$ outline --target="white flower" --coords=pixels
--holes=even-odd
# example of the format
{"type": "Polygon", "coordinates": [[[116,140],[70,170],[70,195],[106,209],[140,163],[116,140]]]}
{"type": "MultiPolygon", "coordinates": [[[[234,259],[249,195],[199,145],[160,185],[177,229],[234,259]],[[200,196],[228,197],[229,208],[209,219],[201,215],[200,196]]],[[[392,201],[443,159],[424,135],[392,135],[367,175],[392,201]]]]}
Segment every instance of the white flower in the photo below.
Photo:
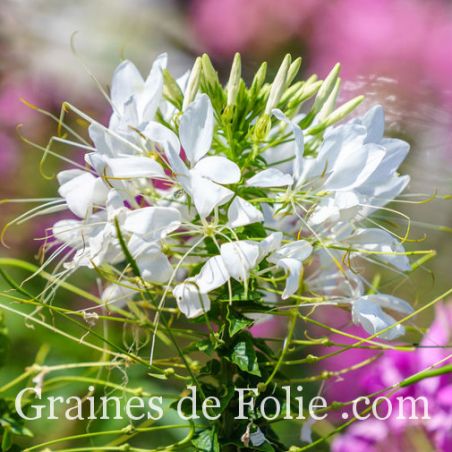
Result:
{"type": "Polygon", "coordinates": [[[220,246],[220,254],[208,259],[197,275],[176,286],[172,293],[177,297],[179,309],[184,313],[189,312],[191,316],[195,317],[203,313],[206,306],[205,299],[209,300],[208,306],[210,307],[210,301],[207,294],[223,285],[231,278],[243,283],[248,279],[251,270],[257,266],[266,256],[280,246],[282,233],[273,233],[261,242],[256,242],[249,240],[245,240],[225,243],[220,246]],[[188,287],[184,284],[190,283],[188,287]]]}
{"type": "MultiPolygon", "coordinates": [[[[85,157],[85,161],[95,170],[97,174],[102,176],[105,184],[116,189],[122,195],[125,200],[133,199],[136,195],[140,194],[144,187],[149,183],[149,179],[157,179],[159,180],[168,179],[161,164],[145,153],[145,140],[140,137],[143,143],[142,147],[113,133],[109,130],[99,124],[94,123],[90,126],[89,131],[90,136],[95,146],[95,152],[88,153],[85,157]]],[[[147,131],[157,127],[165,127],[150,125],[156,123],[151,123],[147,125],[147,131]]]]}
{"type": "Polygon", "coordinates": [[[116,235],[115,227],[112,220],[116,217],[122,218],[125,209],[115,191],[111,190],[108,195],[105,208],[93,214],[82,220],[74,220],[70,219],[58,221],[53,227],[53,235],[57,241],[75,250],[75,254],[71,263],[65,263],[66,268],[75,268],[81,266],[93,267],[108,263],[114,264],[120,262],[123,258],[122,253],[116,235]]]}
{"type": "Polygon", "coordinates": [[[141,275],[145,280],[157,283],[163,283],[168,281],[171,277],[173,273],[173,269],[167,257],[162,251],[161,246],[161,242],[170,233],[178,229],[181,224],[181,213],[176,209],[168,207],[158,207],[152,206],[131,211],[127,216],[124,222],[123,229],[132,234],[128,244],[128,248],[132,256],[135,260],[138,266],[141,275]]]}
{"type": "Polygon", "coordinates": [[[179,149],[169,142],[166,148],[168,159],[178,181],[191,197],[197,211],[202,218],[207,217],[215,207],[221,206],[233,197],[234,192],[222,185],[238,183],[240,179],[240,170],[235,163],[221,156],[206,156],[211,146],[214,127],[214,115],[210,100],[207,95],[200,95],[187,109],[180,119],[180,142],[186,154],[189,165],[188,169],[179,155],[179,149]]]}
{"type": "Polygon", "coordinates": [[[343,237],[340,241],[344,244],[351,246],[354,249],[358,249],[357,252],[353,252],[351,256],[360,255],[366,256],[366,251],[380,253],[382,254],[369,254],[368,256],[389,264],[401,271],[409,271],[411,268],[408,257],[404,254],[405,250],[398,240],[389,233],[381,229],[373,228],[359,228],[347,236],[343,237]],[[364,250],[361,254],[359,250],[364,250]]]}
{"type": "Polygon", "coordinates": [[[299,240],[285,245],[273,253],[268,257],[268,261],[275,264],[279,267],[285,270],[288,274],[284,291],[282,295],[282,299],[286,299],[297,292],[303,268],[303,261],[311,255],[313,249],[311,244],[304,240],[299,240]]]}
{"type": "Polygon", "coordinates": [[[255,207],[250,203],[242,198],[237,196],[233,200],[230,205],[227,212],[228,218],[228,225],[233,228],[235,228],[258,222],[262,222],[264,219],[262,212],[255,207]]]}
{"type": "Polygon", "coordinates": [[[204,293],[202,293],[194,282],[190,280],[186,280],[186,281],[176,286],[173,291],[173,295],[175,296],[179,309],[187,318],[195,318],[209,311],[210,309],[210,298],[204,293]]]}
{"type": "Polygon", "coordinates": [[[69,209],[80,218],[84,218],[90,215],[95,205],[104,205],[106,201],[109,190],[104,183],[101,178],[95,177],[92,173],[77,169],[61,171],[57,176],[60,186],[58,192],[65,200],[69,209]]]}
{"type": "Polygon", "coordinates": [[[409,181],[409,176],[398,176],[396,172],[408,153],[409,144],[401,140],[383,138],[384,128],[384,117],[382,107],[376,106],[360,118],[326,132],[324,142],[316,158],[306,160],[301,182],[311,189],[326,191],[330,194],[322,200],[309,220],[313,225],[328,221],[332,222],[340,220],[367,216],[375,210],[393,200],[405,188],[409,181]]]}
{"type": "Polygon", "coordinates": [[[386,340],[392,340],[404,334],[405,330],[401,324],[393,325],[396,323],[393,317],[386,313],[383,309],[388,309],[403,314],[409,314],[413,312],[412,307],[405,301],[399,298],[390,295],[380,294],[362,296],[352,302],[352,316],[353,322],[362,326],[369,334],[373,335],[389,327],[392,327],[387,331],[377,336],[386,340]]]}
{"type": "Polygon", "coordinates": [[[124,229],[139,236],[144,240],[149,241],[155,241],[163,239],[170,233],[179,228],[181,224],[181,214],[177,209],[169,207],[161,207],[152,206],[130,211],[124,223],[124,229]]]}
{"type": "Polygon", "coordinates": [[[116,69],[113,76],[111,88],[111,100],[113,108],[113,113],[110,120],[110,129],[127,134],[133,134],[131,127],[137,128],[154,119],[155,114],[161,101],[163,90],[163,78],[162,69],[166,67],[167,61],[167,54],[162,54],[156,59],[146,80],[145,81],[134,64],[127,60],[123,61],[116,69]]]}
{"type": "Polygon", "coordinates": [[[317,196],[318,203],[308,220],[313,226],[328,221],[350,220],[369,215],[375,210],[391,201],[405,188],[409,181],[408,176],[398,176],[396,171],[408,153],[409,145],[401,140],[383,138],[384,126],[383,109],[378,105],[361,118],[326,131],[322,145],[315,157],[303,157],[304,147],[303,133],[297,124],[287,118],[279,110],[272,111],[279,119],[289,124],[292,130],[295,144],[293,151],[292,174],[284,173],[275,167],[261,171],[247,181],[247,185],[266,188],[289,186],[291,191],[296,193],[301,190],[309,192],[311,198],[317,196]]]}

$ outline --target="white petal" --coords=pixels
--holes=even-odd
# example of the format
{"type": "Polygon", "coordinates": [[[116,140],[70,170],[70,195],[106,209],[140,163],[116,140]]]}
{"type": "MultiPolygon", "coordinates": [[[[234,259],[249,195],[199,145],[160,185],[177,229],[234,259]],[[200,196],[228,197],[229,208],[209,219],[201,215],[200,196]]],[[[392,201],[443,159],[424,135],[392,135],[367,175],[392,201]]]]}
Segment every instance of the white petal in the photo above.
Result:
{"type": "Polygon", "coordinates": [[[248,277],[250,270],[256,266],[259,256],[259,245],[255,242],[242,240],[242,241],[231,242],[221,245],[221,257],[230,276],[240,282],[245,281],[248,277]]]}
{"type": "Polygon", "coordinates": [[[102,206],[105,205],[108,197],[108,194],[110,190],[105,184],[103,180],[99,177],[100,178],[95,178],[92,189],[92,204],[94,205],[98,205],[102,206]]]}
{"type": "Polygon", "coordinates": [[[96,149],[96,153],[107,156],[111,157],[115,156],[112,149],[107,141],[107,133],[105,127],[100,124],[96,123],[92,123],[89,127],[88,132],[91,139],[96,149]]]}
{"type": "Polygon", "coordinates": [[[312,245],[308,242],[304,240],[299,240],[285,245],[276,251],[268,258],[269,262],[275,262],[279,259],[286,258],[299,260],[300,262],[304,260],[311,255],[313,249],[312,245]]]}
{"type": "Polygon", "coordinates": [[[379,164],[377,169],[366,181],[366,185],[374,186],[386,183],[389,177],[393,176],[409,152],[410,146],[407,142],[397,139],[386,139],[381,140],[380,144],[385,150],[385,155],[383,161],[379,164]]]}
{"type": "Polygon", "coordinates": [[[139,235],[148,240],[158,240],[165,237],[169,233],[178,229],[181,223],[181,214],[177,209],[173,208],[151,206],[132,211],[128,214],[124,224],[124,229],[128,231],[139,235]]]}
{"type": "Polygon", "coordinates": [[[283,293],[281,297],[282,299],[286,299],[297,292],[299,287],[300,281],[300,277],[302,273],[303,266],[302,262],[296,259],[288,258],[285,258],[278,260],[277,265],[285,270],[287,273],[286,285],[283,293]]]}
{"type": "Polygon", "coordinates": [[[111,189],[108,194],[106,204],[106,208],[108,221],[113,222],[117,216],[120,221],[120,225],[122,222],[120,216],[124,215],[129,211],[124,205],[124,201],[119,192],[115,189],[111,189]]]}
{"type": "Polygon", "coordinates": [[[99,230],[96,228],[90,231],[90,235],[87,241],[90,260],[90,265],[100,266],[106,263],[115,264],[119,262],[123,259],[116,241],[113,240],[113,226],[109,224],[105,224],[105,226],[99,230]]]}
{"type": "Polygon", "coordinates": [[[154,249],[149,249],[139,257],[136,260],[138,266],[142,277],[146,280],[151,282],[162,283],[168,282],[173,273],[173,269],[167,257],[160,250],[154,249]]]}
{"type": "Polygon", "coordinates": [[[115,284],[110,284],[103,290],[101,298],[104,303],[108,305],[114,304],[119,307],[125,306],[127,301],[132,300],[132,297],[138,292],[130,287],[126,287],[115,284]]]}
{"type": "Polygon", "coordinates": [[[323,198],[313,212],[309,217],[309,224],[314,225],[321,224],[328,221],[332,222],[340,220],[340,212],[339,208],[335,204],[335,200],[332,198],[323,198]]]}
{"type": "Polygon", "coordinates": [[[192,199],[197,211],[201,217],[205,218],[210,214],[215,207],[222,205],[228,201],[233,197],[234,192],[203,177],[194,174],[190,179],[191,193],[192,199]]]}
{"type": "Polygon", "coordinates": [[[363,299],[374,302],[378,304],[383,308],[389,309],[404,314],[409,314],[414,311],[411,305],[404,300],[394,296],[386,294],[373,294],[375,295],[370,295],[362,297],[363,299]]]}
{"type": "Polygon", "coordinates": [[[111,89],[111,97],[112,103],[119,111],[121,113],[124,105],[136,91],[142,89],[144,86],[144,80],[136,67],[132,62],[125,60],[115,70],[113,75],[111,89]]]}
{"type": "Polygon", "coordinates": [[[269,168],[258,173],[248,180],[247,179],[246,185],[256,187],[274,187],[287,186],[292,184],[293,182],[292,176],[288,174],[283,173],[275,168],[269,168]]]}
{"type": "Polygon", "coordinates": [[[372,257],[384,261],[402,271],[409,271],[411,268],[408,256],[400,253],[404,253],[405,251],[403,247],[397,239],[387,232],[383,230],[375,228],[370,228],[366,229],[361,229],[355,232],[353,235],[346,239],[347,242],[352,245],[356,245],[355,248],[372,251],[376,251],[385,254],[377,254],[372,257]]]}
{"type": "Polygon", "coordinates": [[[360,199],[356,192],[352,191],[341,191],[335,193],[334,202],[335,206],[340,210],[344,210],[353,208],[359,205],[360,199]]]}
{"type": "MultiPolygon", "coordinates": [[[[390,202],[402,192],[407,186],[410,181],[410,177],[406,175],[402,176],[395,176],[387,181],[386,183],[375,188],[371,194],[372,198],[371,202],[372,206],[376,207],[383,206],[390,202]]],[[[372,211],[371,207],[368,211],[372,211]]]]}
{"type": "Polygon", "coordinates": [[[362,118],[362,122],[366,125],[367,129],[367,133],[366,142],[379,143],[383,137],[384,131],[384,111],[381,105],[376,105],[368,111],[362,118]]]}
{"type": "MultiPolygon", "coordinates": [[[[352,189],[360,186],[368,181],[375,173],[379,173],[381,165],[386,155],[386,150],[381,146],[373,144],[365,144],[366,148],[368,151],[368,155],[367,160],[364,167],[361,171],[356,179],[353,183],[348,189],[352,189]]],[[[388,173],[384,176],[387,177],[388,173]]]]}
{"type": "Polygon", "coordinates": [[[304,139],[303,133],[300,127],[293,121],[288,118],[282,111],[278,109],[274,109],[272,112],[279,120],[283,121],[289,125],[293,133],[295,141],[294,157],[293,166],[293,175],[296,181],[300,178],[303,170],[304,139]]]}
{"type": "Polygon", "coordinates": [[[61,171],[57,174],[57,179],[60,185],[63,185],[76,178],[83,175],[87,174],[87,172],[80,169],[73,169],[69,170],[65,170],[61,171]]]}
{"type": "Polygon", "coordinates": [[[259,243],[259,262],[267,256],[267,255],[280,248],[283,235],[280,231],[272,233],[259,243]]]}
{"type": "Polygon", "coordinates": [[[187,189],[187,185],[188,169],[180,156],[180,145],[179,140],[175,133],[161,124],[150,121],[143,132],[143,135],[153,142],[156,143],[162,147],[165,155],[172,170],[175,174],[181,184],[187,189]]]}
{"type": "Polygon", "coordinates": [[[86,172],[82,172],[74,178],[68,178],[70,172],[61,172],[58,176],[60,183],[63,182],[58,191],[59,194],[66,200],[68,207],[73,213],[81,218],[85,218],[92,210],[94,204],[101,204],[105,203],[109,191],[100,178],[97,178],[90,173],[86,172]]]}
{"type": "Polygon", "coordinates": [[[231,184],[239,182],[241,176],[239,167],[233,162],[224,157],[218,156],[209,156],[201,159],[194,167],[193,171],[202,176],[220,184],[231,184]]]}
{"type": "Polygon", "coordinates": [[[308,417],[304,422],[302,426],[300,439],[304,442],[308,443],[312,443],[312,425],[316,423],[317,421],[311,417],[308,417]]]}
{"type": "Polygon", "coordinates": [[[171,130],[159,123],[152,121],[147,124],[142,133],[146,137],[153,142],[160,144],[163,148],[165,152],[169,149],[176,154],[179,155],[180,151],[180,144],[177,135],[171,130]]]}
{"type": "Polygon", "coordinates": [[[102,169],[105,165],[98,167],[93,161],[93,159],[103,162],[107,156],[109,158],[123,157],[135,154],[135,150],[127,140],[123,141],[119,133],[115,134],[110,130],[99,124],[93,123],[89,128],[89,135],[95,146],[95,152],[91,153],[85,155],[85,161],[94,167],[98,174],[102,174],[102,169]]]}
{"type": "Polygon", "coordinates": [[[303,175],[302,179],[310,179],[318,177],[324,174],[330,174],[334,167],[337,160],[345,158],[353,160],[357,151],[363,147],[364,142],[367,132],[366,128],[362,125],[351,122],[334,128],[329,129],[326,131],[324,140],[319,150],[317,157],[306,159],[303,171],[303,175]]]}
{"type": "Polygon", "coordinates": [[[240,226],[244,226],[250,224],[263,221],[264,219],[262,212],[252,205],[252,204],[240,197],[236,197],[232,202],[229,207],[228,212],[228,222],[231,227],[235,228],[240,226]]]}
{"type": "Polygon", "coordinates": [[[199,316],[210,310],[210,300],[206,294],[200,292],[195,283],[186,280],[185,282],[176,286],[173,291],[173,295],[175,296],[179,309],[187,318],[194,318],[199,316]]]}
{"type": "Polygon", "coordinates": [[[368,157],[369,151],[366,146],[355,146],[349,145],[343,147],[332,168],[332,172],[325,182],[324,187],[327,190],[349,189],[354,186],[355,182],[365,167],[368,157]]]}
{"type": "Polygon", "coordinates": [[[141,120],[146,122],[152,120],[161,101],[163,92],[163,75],[162,70],[167,66],[167,54],[163,53],[157,57],[153,64],[149,75],[146,80],[144,90],[137,97],[137,106],[139,115],[141,115],[141,120]]]}
{"type": "Polygon", "coordinates": [[[180,119],[179,135],[181,143],[189,161],[193,165],[205,155],[210,149],[213,135],[214,121],[214,115],[212,106],[209,97],[203,93],[189,106],[180,119]]]}
{"type": "Polygon", "coordinates": [[[167,178],[161,165],[153,159],[148,157],[130,156],[132,157],[109,159],[105,159],[111,171],[113,177],[118,178],[137,178],[141,177],[158,178],[167,178]]]}
{"type": "Polygon", "coordinates": [[[194,279],[197,284],[199,288],[203,293],[207,293],[223,285],[230,277],[225,265],[221,256],[215,256],[209,259],[208,259],[198,275],[196,275],[194,279]]]}
{"type": "MultiPolygon", "coordinates": [[[[362,326],[369,334],[373,335],[387,328],[395,323],[394,318],[384,312],[378,304],[363,297],[353,302],[352,309],[352,314],[353,322],[362,326]]],[[[404,334],[405,330],[403,326],[399,324],[378,336],[381,338],[387,340],[392,340],[404,334]]]]}
{"type": "Polygon", "coordinates": [[[57,241],[67,244],[71,247],[78,248],[83,245],[82,228],[82,224],[79,220],[67,219],[65,220],[61,220],[57,222],[53,225],[52,231],[53,235],[57,241]]]}

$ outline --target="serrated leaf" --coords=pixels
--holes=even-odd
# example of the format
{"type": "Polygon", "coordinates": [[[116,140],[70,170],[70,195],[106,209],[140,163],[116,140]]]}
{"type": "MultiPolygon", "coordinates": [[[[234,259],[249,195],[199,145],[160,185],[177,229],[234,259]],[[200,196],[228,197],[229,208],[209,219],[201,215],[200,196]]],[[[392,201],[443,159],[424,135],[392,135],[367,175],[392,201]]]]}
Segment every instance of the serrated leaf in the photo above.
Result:
{"type": "Polygon", "coordinates": [[[203,452],[220,452],[220,447],[216,430],[213,427],[212,429],[204,430],[197,434],[197,436],[192,440],[192,444],[195,448],[196,451],[203,452]]]}
{"type": "Polygon", "coordinates": [[[259,368],[256,354],[251,340],[248,336],[246,339],[241,340],[234,345],[233,351],[231,355],[231,361],[239,367],[243,371],[256,376],[262,376],[259,368]]]}
{"type": "Polygon", "coordinates": [[[229,334],[232,338],[236,334],[244,329],[249,327],[253,324],[253,320],[236,313],[233,310],[229,309],[228,310],[227,318],[229,326],[228,328],[229,334]]]}

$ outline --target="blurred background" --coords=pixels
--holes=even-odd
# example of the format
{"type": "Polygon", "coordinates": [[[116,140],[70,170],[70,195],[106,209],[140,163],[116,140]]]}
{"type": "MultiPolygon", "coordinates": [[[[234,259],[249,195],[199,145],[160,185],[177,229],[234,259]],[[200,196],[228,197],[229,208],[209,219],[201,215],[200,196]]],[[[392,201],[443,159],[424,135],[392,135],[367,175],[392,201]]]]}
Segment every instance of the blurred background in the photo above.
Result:
{"type": "MultiPolygon", "coordinates": [[[[41,152],[19,138],[19,134],[45,147],[50,136],[56,132],[56,122],[22,103],[20,98],[58,116],[62,101],[66,100],[92,115],[107,120],[109,111],[93,77],[106,87],[116,65],[126,56],[146,73],[153,59],[164,50],[170,54],[170,69],[178,76],[190,67],[197,55],[207,51],[225,79],[234,53],[241,52],[245,74],[251,75],[263,59],[268,61],[273,72],[286,52],[303,57],[302,76],[316,73],[322,78],[338,60],[342,65],[343,99],[359,94],[367,95],[363,109],[377,102],[383,104],[387,113],[388,134],[405,138],[413,147],[402,171],[411,175],[410,193],[422,195],[419,199],[433,198],[428,203],[416,204],[402,203],[395,207],[412,218],[412,238],[422,240],[416,246],[439,250],[439,256],[417,272],[415,277],[404,282],[398,293],[418,305],[431,299],[450,287],[452,257],[452,203],[446,199],[452,191],[452,3],[447,0],[105,0],[2,0],[0,7],[0,199],[54,196],[57,184],[42,177],[38,169],[41,152]]],[[[42,237],[55,218],[41,218],[10,229],[4,238],[10,249],[2,248],[0,253],[35,262],[40,243],[32,238],[42,237]]],[[[8,327],[15,329],[13,349],[19,347],[22,355],[2,372],[5,379],[21,372],[24,367],[32,362],[39,346],[30,340],[35,332],[24,326],[23,321],[7,316],[8,327]]],[[[31,206],[23,204],[2,203],[0,215],[2,226],[31,206]]],[[[60,162],[50,159],[45,172],[50,175],[62,166],[60,162]]],[[[418,320],[424,328],[431,322],[433,311],[418,320]]]]}

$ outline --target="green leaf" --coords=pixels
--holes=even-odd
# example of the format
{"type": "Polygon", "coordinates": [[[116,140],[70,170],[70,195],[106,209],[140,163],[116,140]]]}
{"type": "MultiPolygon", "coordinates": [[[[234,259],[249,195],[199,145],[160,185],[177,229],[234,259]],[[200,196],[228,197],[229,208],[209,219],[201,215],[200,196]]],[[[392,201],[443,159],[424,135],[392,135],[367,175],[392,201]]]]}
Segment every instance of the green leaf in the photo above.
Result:
{"type": "Polygon", "coordinates": [[[236,313],[228,306],[227,318],[229,326],[228,331],[229,329],[229,335],[232,337],[239,332],[246,328],[250,327],[254,322],[253,320],[236,313]]]}
{"type": "Polygon", "coordinates": [[[220,452],[220,447],[217,433],[214,427],[210,429],[201,431],[192,441],[192,445],[194,446],[196,451],[203,452],[220,452]]]}
{"type": "Polygon", "coordinates": [[[275,450],[273,446],[270,443],[266,442],[261,445],[257,447],[254,447],[254,450],[258,451],[269,452],[275,452],[275,450]]]}
{"type": "Polygon", "coordinates": [[[259,368],[256,354],[253,345],[252,341],[249,336],[246,336],[245,339],[241,340],[234,345],[233,351],[231,355],[231,361],[239,367],[243,371],[256,376],[262,376],[259,368]]]}
{"type": "Polygon", "coordinates": [[[5,430],[9,429],[11,433],[21,436],[33,437],[33,433],[27,428],[22,425],[23,420],[18,421],[8,414],[5,414],[0,419],[0,424],[5,430]]]}
{"type": "Polygon", "coordinates": [[[207,354],[210,355],[214,352],[214,347],[210,339],[205,339],[196,342],[189,347],[187,351],[192,351],[197,350],[207,354]]]}
{"type": "Polygon", "coordinates": [[[6,452],[7,451],[11,448],[12,444],[12,437],[11,432],[9,428],[5,428],[3,435],[1,447],[2,447],[2,451],[6,452]]]}

